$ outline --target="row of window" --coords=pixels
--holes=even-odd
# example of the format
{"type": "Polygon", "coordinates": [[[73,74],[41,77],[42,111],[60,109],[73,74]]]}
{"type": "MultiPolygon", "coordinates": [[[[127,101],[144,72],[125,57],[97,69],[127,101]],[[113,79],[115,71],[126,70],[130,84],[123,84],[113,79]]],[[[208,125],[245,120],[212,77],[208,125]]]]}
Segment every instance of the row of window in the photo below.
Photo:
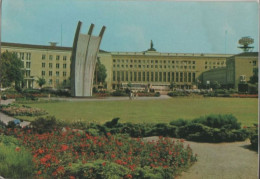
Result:
{"type": "Polygon", "coordinates": [[[176,64],[195,64],[195,61],[182,61],[166,60],[135,60],[129,59],[131,60],[125,59],[127,60],[121,59],[121,60],[119,59],[115,60],[117,59],[113,59],[114,64],[115,62],[120,63],[120,62],[123,63],[142,63],[140,62],[145,63],[165,63],[166,65],[167,61],[170,65],[170,63],[174,64],[176,61],[176,64]]]}
{"type": "Polygon", "coordinates": [[[142,69],[147,68],[162,68],[160,69],[164,68],[167,69],[165,68],[180,69],[195,69],[195,66],[185,66],[171,65],[173,66],[169,65],[168,66],[166,65],[131,65],[125,64],[127,65],[121,64],[122,65],[116,64],[118,65],[114,64],[113,65],[114,69],[115,67],[120,68],[144,68],[142,69]]]}
{"type": "Polygon", "coordinates": [[[220,68],[222,66],[205,66],[205,69],[211,69],[220,68]]]}
{"type": "MultiPolygon", "coordinates": [[[[42,54],[42,60],[45,60],[46,58],[46,54],[42,54]]],[[[53,56],[55,55],[49,55],[49,60],[53,60],[53,56]]],[[[60,60],[60,55],[56,55],[56,60],[60,60]]],[[[67,56],[63,56],[63,60],[66,61],[67,60],[67,56]]]]}
{"type": "MultiPolygon", "coordinates": [[[[59,69],[60,65],[59,63],[56,63],[56,68],[59,69]]],[[[63,64],[63,68],[66,69],[67,68],[67,64],[63,64]]],[[[49,63],[49,68],[52,68],[53,64],[52,66],[52,63],[49,63]]],[[[42,68],[45,68],[45,63],[42,63],[42,68]]]]}
{"type": "Polygon", "coordinates": [[[221,65],[219,64],[224,65],[225,63],[225,61],[218,62],[212,61],[214,62],[209,61],[211,62],[205,61],[205,65],[209,64],[209,65],[213,64],[214,65],[221,65]]]}
{"type": "MultiPolygon", "coordinates": [[[[53,80],[51,79],[49,79],[48,84],[51,85],[53,84],[53,80]]],[[[56,79],[56,84],[59,84],[59,79],[56,79]]],[[[67,80],[63,80],[63,84],[66,84],[67,80]]]]}
{"type": "MultiPolygon", "coordinates": [[[[59,77],[60,73],[59,71],[56,71],[56,76],[59,77]]],[[[42,71],[42,76],[45,76],[46,75],[45,71],[42,71]]],[[[52,71],[49,71],[49,76],[52,76],[53,75],[52,71]]],[[[63,72],[63,77],[66,77],[67,73],[65,72],[63,72]]]]}
{"type": "Polygon", "coordinates": [[[122,81],[129,82],[127,81],[134,82],[158,82],[195,82],[196,74],[193,72],[139,72],[133,71],[135,72],[129,71],[131,72],[125,71],[113,71],[113,81],[116,82],[124,82],[122,81]]]}
{"type": "Polygon", "coordinates": [[[16,56],[21,60],[31,60],[31,53],[25,52],[13,52],[18,55],[16,56]]]}

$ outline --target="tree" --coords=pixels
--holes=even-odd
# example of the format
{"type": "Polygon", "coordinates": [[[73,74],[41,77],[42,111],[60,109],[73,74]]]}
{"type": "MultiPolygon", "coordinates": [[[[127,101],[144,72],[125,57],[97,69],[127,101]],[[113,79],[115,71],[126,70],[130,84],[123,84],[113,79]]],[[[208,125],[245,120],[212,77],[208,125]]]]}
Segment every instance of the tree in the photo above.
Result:
{"type": "Polygon", "coordinates": [[[175,83],[173,82],[171,82],[170,84],[170,88],[172,91],[175,86],[175,83]]]}
{"type": "Polygon", "coordinates": [[[99,59],[99,57],[97,60],[95,72],[94,77],[94,82],[98,84],[99,83],[104,83],[107,76],[106,70],[107,71],[104,65],[102,64],[101,63],[99,59]]]}
{"type": "Polygon", "coordinates": [[[258,68],[255,68],[253,72],[253,76],[250,77],[249,83],[254,84],[258,83],[258,68]]]}
{"type": "Polygon", "coordinates": [[[21,84],[23,80],[23,69],[22,71],[23,66],[23,62],[19,59],[18,58],[16,53],[12,53],[7,51],[3,53],[2,53],[1,57],[0,66],[0,78],[1,82],[0,87],[2,84],[2,87],[8,87],[15,83],[15,87],[20,87],[21,84]]]}
{"type": "Polygon", "coordinates": [[[42,86],[46,84],[46,80],[42,77],[39,78],[39,76],[37,81],[36,81],[40,87],[41,89],[42,87],[42,86]]]}
{"type": "Polygon", "coordinates": [[[217,81],[213,81],[211,85],[211,86],[213,89],[217,89],[221,88],[221,84],[217,81]]]}

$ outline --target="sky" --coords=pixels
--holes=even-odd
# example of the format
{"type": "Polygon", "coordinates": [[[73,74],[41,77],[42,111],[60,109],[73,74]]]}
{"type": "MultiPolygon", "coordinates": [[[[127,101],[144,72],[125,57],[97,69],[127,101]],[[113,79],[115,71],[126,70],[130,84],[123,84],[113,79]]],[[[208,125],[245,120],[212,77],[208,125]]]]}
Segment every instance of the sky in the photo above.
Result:
{"type": "Polygon", "coordinates": [[[98,35],[103,25],[107,27],[103,37],[100,48],[107,51],[132,52],[139,52],[147,50],[150,46],[150,41],[153,40],[154,48],[159,52],[182,53],[220,53],[235,54],[240,52],[238,41],[241,37],[248,36],[252,37],[255,41],[253,51],[258,51],[259,45],[259,34],[258,30],[259,24],[259,18],[258,14],[259,8],[257,2],[183,2],[160,0],[162,1],[140,0],[118,0],[116,1],[88,0],[3,0],[2,9],[2,42],[9,42],[42,45],[49,45],[49,42],[58,42],[58,46],[72,47],[75,32],[78,21],[82,21],[83,25],[80,33],[87,33],[91,23],[96,24],[92,35],[98,35]]]}

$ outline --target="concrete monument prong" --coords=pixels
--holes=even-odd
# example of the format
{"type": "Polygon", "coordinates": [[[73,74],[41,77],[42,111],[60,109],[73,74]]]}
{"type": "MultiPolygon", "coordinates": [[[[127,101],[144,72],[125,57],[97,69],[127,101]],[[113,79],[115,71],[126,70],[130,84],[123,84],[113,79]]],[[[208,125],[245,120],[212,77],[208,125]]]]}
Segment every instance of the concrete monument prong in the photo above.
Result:
{"type": "Polygon", "coordinates": [[[99,50],[100,44],[105,30],[105,26],[103,26],[100,32],[99,36],[92,36],[92,33],[94,28],[94,24],[91,24],[91,25],[87,34],[81,34],[80,31],[82,23],[79,20],[78,25],[75,34],[74,39],[72,55],[71,68],[71,88],[72,96],[79,97],[83,97],[92,96],[92,92],[94,73],[96,64],[97,54],[99,50]]]}

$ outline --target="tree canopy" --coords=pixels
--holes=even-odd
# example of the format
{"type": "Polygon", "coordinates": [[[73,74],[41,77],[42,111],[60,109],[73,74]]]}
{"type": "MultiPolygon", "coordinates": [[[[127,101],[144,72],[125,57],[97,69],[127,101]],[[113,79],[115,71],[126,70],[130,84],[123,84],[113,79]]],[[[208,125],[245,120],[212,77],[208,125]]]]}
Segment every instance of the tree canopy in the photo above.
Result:
{"type": "Polygon", "coordinates": [[[18,58],[16,53],[6,51],[1,54],[0,69],[0,78],[2,86],[3,87],[8,87],[12,85],[12,83],[15,83],[15,86],[19,86],[21,84],[19,83],[23,81],[23,72],[22,70],[23,66],[23,62],[19,59],[18,58]]]}
{"type": "Polygon", "coordinates": [[[40,88],[44,85],[46,84],[46,80],[42,77],[38,77],[38,78],[37,82],[40,87],[40,88]]]}
{"type": "Polygon", "coordinates": [[[102,64],[101,63],[99,59],[97,59],[96,67],[94,77],[94,82],[97,83],[95,82],[101,83],[99,82],[104,83],[107,76],[106,70],[107,71],[104,65],[102,64]]]}

